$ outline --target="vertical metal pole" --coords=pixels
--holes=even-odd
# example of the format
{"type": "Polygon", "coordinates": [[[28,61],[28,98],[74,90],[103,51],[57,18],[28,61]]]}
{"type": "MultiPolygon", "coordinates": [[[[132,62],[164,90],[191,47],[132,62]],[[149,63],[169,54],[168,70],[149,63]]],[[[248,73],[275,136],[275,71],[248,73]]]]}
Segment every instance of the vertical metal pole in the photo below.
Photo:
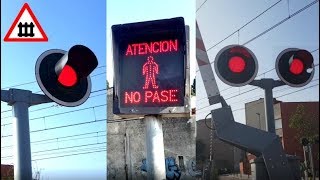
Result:
{"type": "Polygon", "coordinates": [[[312,180],[315,180],[315,172],[313,159],[312,148],[311,144],[308,145],[309,153],[309,157],[310,167],[312,174],[312,180]]]}
{"type": "Polygon", "coordinates": [[[264,88],[265,92],[265,97],[264,101],[265,109],[266,129],[267,131],[271,133],[275,133],[275,126],[274,111],[273,100],[273,96],[272,87],[266,87],[264,88]]]}
{"type": "Polygon", "coordinates": [[[147,177],[148,179],[157,180],[161,180],[166,179],[165,161],[164,148],[163,136],[162,123],[161,119],[155,116],[145,116],[144,119],[145,119],[146,127],[146,145],[147,155],[146,159],[147,165],[147,177]]]}
{"type": "Polygon", "coordinates": [[[304,158],[305,169],[304,172],[304,176],[306,180],[308,179],[308,169],[307,154],[308,150],[307,146],[303,146],[304,158]]]}
{"type": "Polygon", "coordinates": [[[31,180],[32,178],[31,154],[30,142],[29,121],[28,112],[29,104],[25,102],[16,102],[12,105],[13,107],[13,114],[14,118],[13,120],[14,130],[13,137],[15,141],[15,152],[14,175],[14,179],[17,180],[31,180]]]}

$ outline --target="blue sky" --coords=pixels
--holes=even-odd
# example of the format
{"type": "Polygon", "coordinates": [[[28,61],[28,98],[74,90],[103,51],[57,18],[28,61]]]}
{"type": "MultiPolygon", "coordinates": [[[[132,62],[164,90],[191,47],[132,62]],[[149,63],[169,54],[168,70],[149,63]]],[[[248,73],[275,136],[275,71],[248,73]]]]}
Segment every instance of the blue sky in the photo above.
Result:
{"type": "MultiPolygon", "coordinates": [[[[67,50],[77,44],[82,44],[90,48],[96,55],[99,61],[98,68],[92,72],[91,77],[92,84],[91,97],[85,103],[80,106],[71,108],[59,106],[53,103],[34,106],[29,108],[30,127],[30,131],[41,130],[37,132],[31,132],[31,142],[38,141],[42,142],[31,143],[32,157],[33,160],[32,165],[34,170],[41,170],[41,176],[45,179],[61,179],[61,177],[68,179],[81,177],[85,179],[105,179],[106,175],[106,110],[106,65],[106,1],[100,1],[95,2],[82,0],[56,1],[15,1],[5,0],[1,2],[1,70],[1,88],[35,81],[35,71],[34,69],[37,58],[45,51],[49,49],[60,49],[67,50]],[[3,41],[4,37],[19,11],[25,2],[29,4],[48,37],[50,41],[39,43],[8,43],[3,41]],[[68,155],[91,152],[100,150],[101,152],[79,155],[68,156],[68,155]],[[73,111],[79,109],[85,109],[60,115],[54,115],[54,114],[73,111]],[[64,126],[68,125],[70,127],[51,129],[57,127],[64,126]],[[87,122],[87,124],[73,126],[73,124],[77,124],[87,122]],[[101,120],[103,121],[92,122],[95,120],[101,120]],[[40,131],[46,128],[50,130],[40,131]],[[66,156],[58,158],[56,156],[66,156]],[[62,138],[67,136],[73,137],[62,138]],[[82,146],[72,148],[74,146],[82,146]]],[[[11,107],[5,105],[6,103],[1,102],[1,130],[2,134],[1,141],[1,163],[13,163],[13,158],[3,158],[3,156],[12,156],[12,147],[3,147],[12,145],[13,137],[2,137],[12,134],[12,128],[11,107]]],[[[34,92],[42,93],[37,83],[35,82],[15,88],[30,90],[34,92]]]]}
{"type": "MultiPolygon", "coordinates": [[[[239,31],[211,49],[207,51],[210,61],[213,62],[215,57],[219,50],[228,45],[233,44],[242,44],[273,26],[290,15],[292,15],[314,1],[308,0],[303,1],[297,0],[284,0],[252,1],[248,0],[240,1],[234,1],[228,0],[224,1],[202,0],[196,0],[196,6],[197,11],[196,16],[198,23],[206,49],[216,44],[237,30],[266,9],[276,3],[278,3],[262,15],[254,20],[239,31]]],[[[314,63],[319,64],[319,1],[275,28],[245,45],[254,53],[258,60],[259,68],[258,75],[274,68],[277,55],[284,49],[292,47],[305,49],[311,51],[314,58],[314,63]]],[[[236,121],[241,123],[245,123],[245,113],[244,109],[245,103],[253,101],[263,97],[263,89],[250,90],[256,88],[249,85],[238,88],[237,86],[232,88],[225,84],[215,75],[220,90],[223,97],[228,99],[226,103],[230,104],[236,121]],[[249,94],[243,92],[249,91],[249,94]]],[[[316,65],[313,80],[307,86],[300,88],[292,88],[288,86],[279,87],[274,89],[274,97],[280,97],[276,99],[286,102],[318,101],[319,97],[319,66],[316,65]]],[[[203,119],[215,106],[210,107],[206,99],[206,94],[200,73],[201,72],[197,72],[197,109],[202,109],[197,111],[197,119],[203,119]]],[[[275,70],[271,70],[255,79],[268,78],[279,79],[275,70]]]]}

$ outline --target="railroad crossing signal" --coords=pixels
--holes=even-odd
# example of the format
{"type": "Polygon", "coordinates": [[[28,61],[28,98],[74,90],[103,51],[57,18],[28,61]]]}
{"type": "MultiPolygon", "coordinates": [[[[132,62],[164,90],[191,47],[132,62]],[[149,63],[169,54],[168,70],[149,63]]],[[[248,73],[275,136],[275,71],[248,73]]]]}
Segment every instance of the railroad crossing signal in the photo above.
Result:
{"type": "Polygon", "coordinates": [[[36,67],[35,72],[37,81],[42,91],[51,99],[55,102],[61,105],[71,107],[80,105],[85,102],[88,98],[90,94],[91,90],[91,84],[90,73],[97,67],[98,63],[97,59],[94,53],[88,48],[82,45],[74,45],[68,52],[63,50],[57,49],[49,50],[40,55],[36,63],[36,67]]]}
{"type": "Polygon", "coordinates": [[[29,3],[25,3],[19,12],[4,38],[5,43],[6,42],[47,42],[48,38],[46,34],[40,24],[35,15],[28,4],[29,3]]]}
{"type": "Polygon", "coordinates": [[[256,58],[252,51],[245,47],[240,45],[229,45],[220,50],[217,55],[215,59],[214,64],[215,70],[219,78],[225,83],[232,86],[243,86],[248,84],[256,77],[258,70],[258,63],[256,58]]]}
{"type": "Polygon", "coordinates": [[[279,54],[277,58],[275,66],[276,70],[276,71],[280,79],[288,85],[294,87],[300,87],[304,86],[309,83],[312,79],[314,75],[314,60],[312,54],[306,50],[294,48],[288,48],[290,49],[286,49],[279,54]]]}
{"type": "Polygon", "coordinates": [[[183,17],[168,19],[117,25],[112,26],[113,47],[114,69],[114,95],[113,100],[114,114],[160,114],[164,108],[173,107],[184,107],[185,103],[186,69],[186,31],[183,17]]]}

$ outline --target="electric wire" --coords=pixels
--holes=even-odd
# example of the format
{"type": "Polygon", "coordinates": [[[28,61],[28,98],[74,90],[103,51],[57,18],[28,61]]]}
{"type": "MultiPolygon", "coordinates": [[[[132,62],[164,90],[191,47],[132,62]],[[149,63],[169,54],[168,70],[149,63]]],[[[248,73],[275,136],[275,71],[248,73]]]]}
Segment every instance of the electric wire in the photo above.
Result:
{"type": "MultiPolygon", "coordinates": [[[[292,15],[288,15],[288,16],[269,28],[255,36],[246,42],[241,45],[244,45],[249,44],[251,42],[255,40],[264,35],[275,28],[287,21],[293,17],[299,14],[317,3],[320,0],[315,0],[310,3],[302,8],[298,10],[294,13],[292,15]]],[[[233,35],[244,27],[251,23],[247,23],[245,25],[235,31],[231,34],[226,37],[222,40],[215,44],[209,47],[206,51],[207,52],[211,50],[213,48],[220,44],[233,35]]],[[[277,2],[271,7],[272,7],[281,1],[281,0],[277,2]]],[[[211,65],[214,62],[210,62],[211,65]]],[[[199,70],[198,68],[197,73],[199,70]]],[[[256,19],[255,17],[254,19],[256,19]]]]}
{"type": "MultiPolygon", "coordinates": [[[[52,114],[44,116],[42,116],[38,117],[29,119],[29,121],[32,121],[45,118],[56,116],[70,113],[77,112],[90,109],[100,107],[106,106],[108,104],[102,104],[100,105],[92,106],[84,108],[73,110],[60,113],[52,114]]],[[[13,124],[11,121],[10,123],[3,124],[0,126],[5,126],[13,124]]],[[[8,116],[11,117],[13,116],[8,116]]],[[[4,118],[0,118],[3,119],[4,119],[4,118]]],[[[6,118],[8,117],[4,117],[6,118]]]]}
{"type": "MultiPolygon", "coordinates": [[[[76,137],[81,136],[89,135],[99,133],[104,133],[102,132],[106,133],[106,131],[96,131],[94,132],[84,133],[72,135],[58,137],[46,139],[29,142],[32,144],[44,144],[48,143],[48,144],[50,143],[46,141],[48,141],[59,140],[60,140],[60,141],[59,142],[74,140],[80,140],[90,138],[92,137],[93,138],[98,136],[94,136],[78,138],[68,139],[68,138],[76,137]],[[68,140],[61,140],[60,139],[66,139],[68,140]],[[42,143],[45,142],[47,143],[42,143]]],[[[2,146],[1,149],[9,148],[13,147],[13,145],[10,145],[6,146],[2,146]]]]}
{"type": "MultiPolygon", "coordinates": [[[[98,120],[94,120],[85,122],[77,123],[66,125],[53,127],[51,128],[47,128],[36,130],[30,131],[30,133],[42,132],[45,131],[57,129],[70,127],[83,125],[86,124],[90,124],[100,122],[107,121],[107,119],[100,119],[98,120]]],[[[9,135],[5,135],[1,137],[3,138],[11,137],[14,135],[10,134],[9,135]]]]}
{"type": "MultiPolygon", "coordinates": [[[[56,105],[51,105],[47,107],[37,109],[29,111],[30,112],[40,111],[43,110],[55,107],[59,107],[62,105],[54,104],[56,105]]],[[[107,94],[105,93],[97,95],[90,96],[92,95],[90,95],[88,99],[91,98],[100,96],[105,95],[107,94]]],[[[106,90],[107,89],[102,89],[100,90],[99,90],[91,92],[92,93],[94,93],[106,90]]],[[[14,117],[12,116],[4,116],[6,117],[2,117],[1,119],[5,119],[10,117],[14,117]]],[[[4,125],[9,125],[7,124],[6,124],[4,125]]],[[[12,111],[11,109],[10,111],[12,111]]]]}
{"type": "Polygon", "coordinates": [[[198,7],[200,8],[197,8],[196,12],[198,12],[198,10],[200,10],[203,5],[208,1],[206,0],[198,7]]]}
{"type": "MultiPolygon", "coordinates": [[[[292,93],[300,92],[300,91],[308,89],[313,87],[317,85],[320,85],[318,84],[310,86],[309,86],[302,89],[300,89],[296,91],[294,91],[291,93],[285,94],[287,95],[294,94],[292,93]]],[[[238,95],[230,97],[225,99],[226,100],[236,97],[237,97],[242,94],[250,92],[254,90],[258,89],[258,87],[251,90],[247,91],[246,91],[242,93],[241,93],[238,95]]],[[[198,112],[203,109],[210,107],[212,105],[208,105],[206,106],[205,106],[201,108],[197,109],[197,113],[198,112]]],[[[320,79],[316,79],[313,81],[318,80],[320,79]]],[[[279,97],[274,97],[277,98],[279,97]]]]}

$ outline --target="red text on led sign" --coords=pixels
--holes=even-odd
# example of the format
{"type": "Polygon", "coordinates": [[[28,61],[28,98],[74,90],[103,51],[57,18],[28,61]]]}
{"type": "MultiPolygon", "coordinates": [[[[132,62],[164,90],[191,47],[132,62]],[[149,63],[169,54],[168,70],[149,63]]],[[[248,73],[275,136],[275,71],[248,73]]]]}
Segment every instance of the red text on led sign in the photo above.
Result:
{"type": "Polygon", "coordinates": [[[158,41],[147,43],[140,43],[130,44],[127,46],[126,55],[127,56],[141,55],[150,54],[164,53],[169,52],[173,52],[178,51],[178,40],[176,39],[174,40],[168,40],[158,41]]]}
{"type": "Polygon", "coordinates": [[[177,89],[172,89],[168,90],[163,90],[159,91],[157,90],[153,91],[149,90],[143,92],[135,91],[129,92],[125,92],[125,104],[131,104],[150,103],[168,103],[172,102],[173,103],[178,101],[177,97],[178,91],[177,89]]]}

